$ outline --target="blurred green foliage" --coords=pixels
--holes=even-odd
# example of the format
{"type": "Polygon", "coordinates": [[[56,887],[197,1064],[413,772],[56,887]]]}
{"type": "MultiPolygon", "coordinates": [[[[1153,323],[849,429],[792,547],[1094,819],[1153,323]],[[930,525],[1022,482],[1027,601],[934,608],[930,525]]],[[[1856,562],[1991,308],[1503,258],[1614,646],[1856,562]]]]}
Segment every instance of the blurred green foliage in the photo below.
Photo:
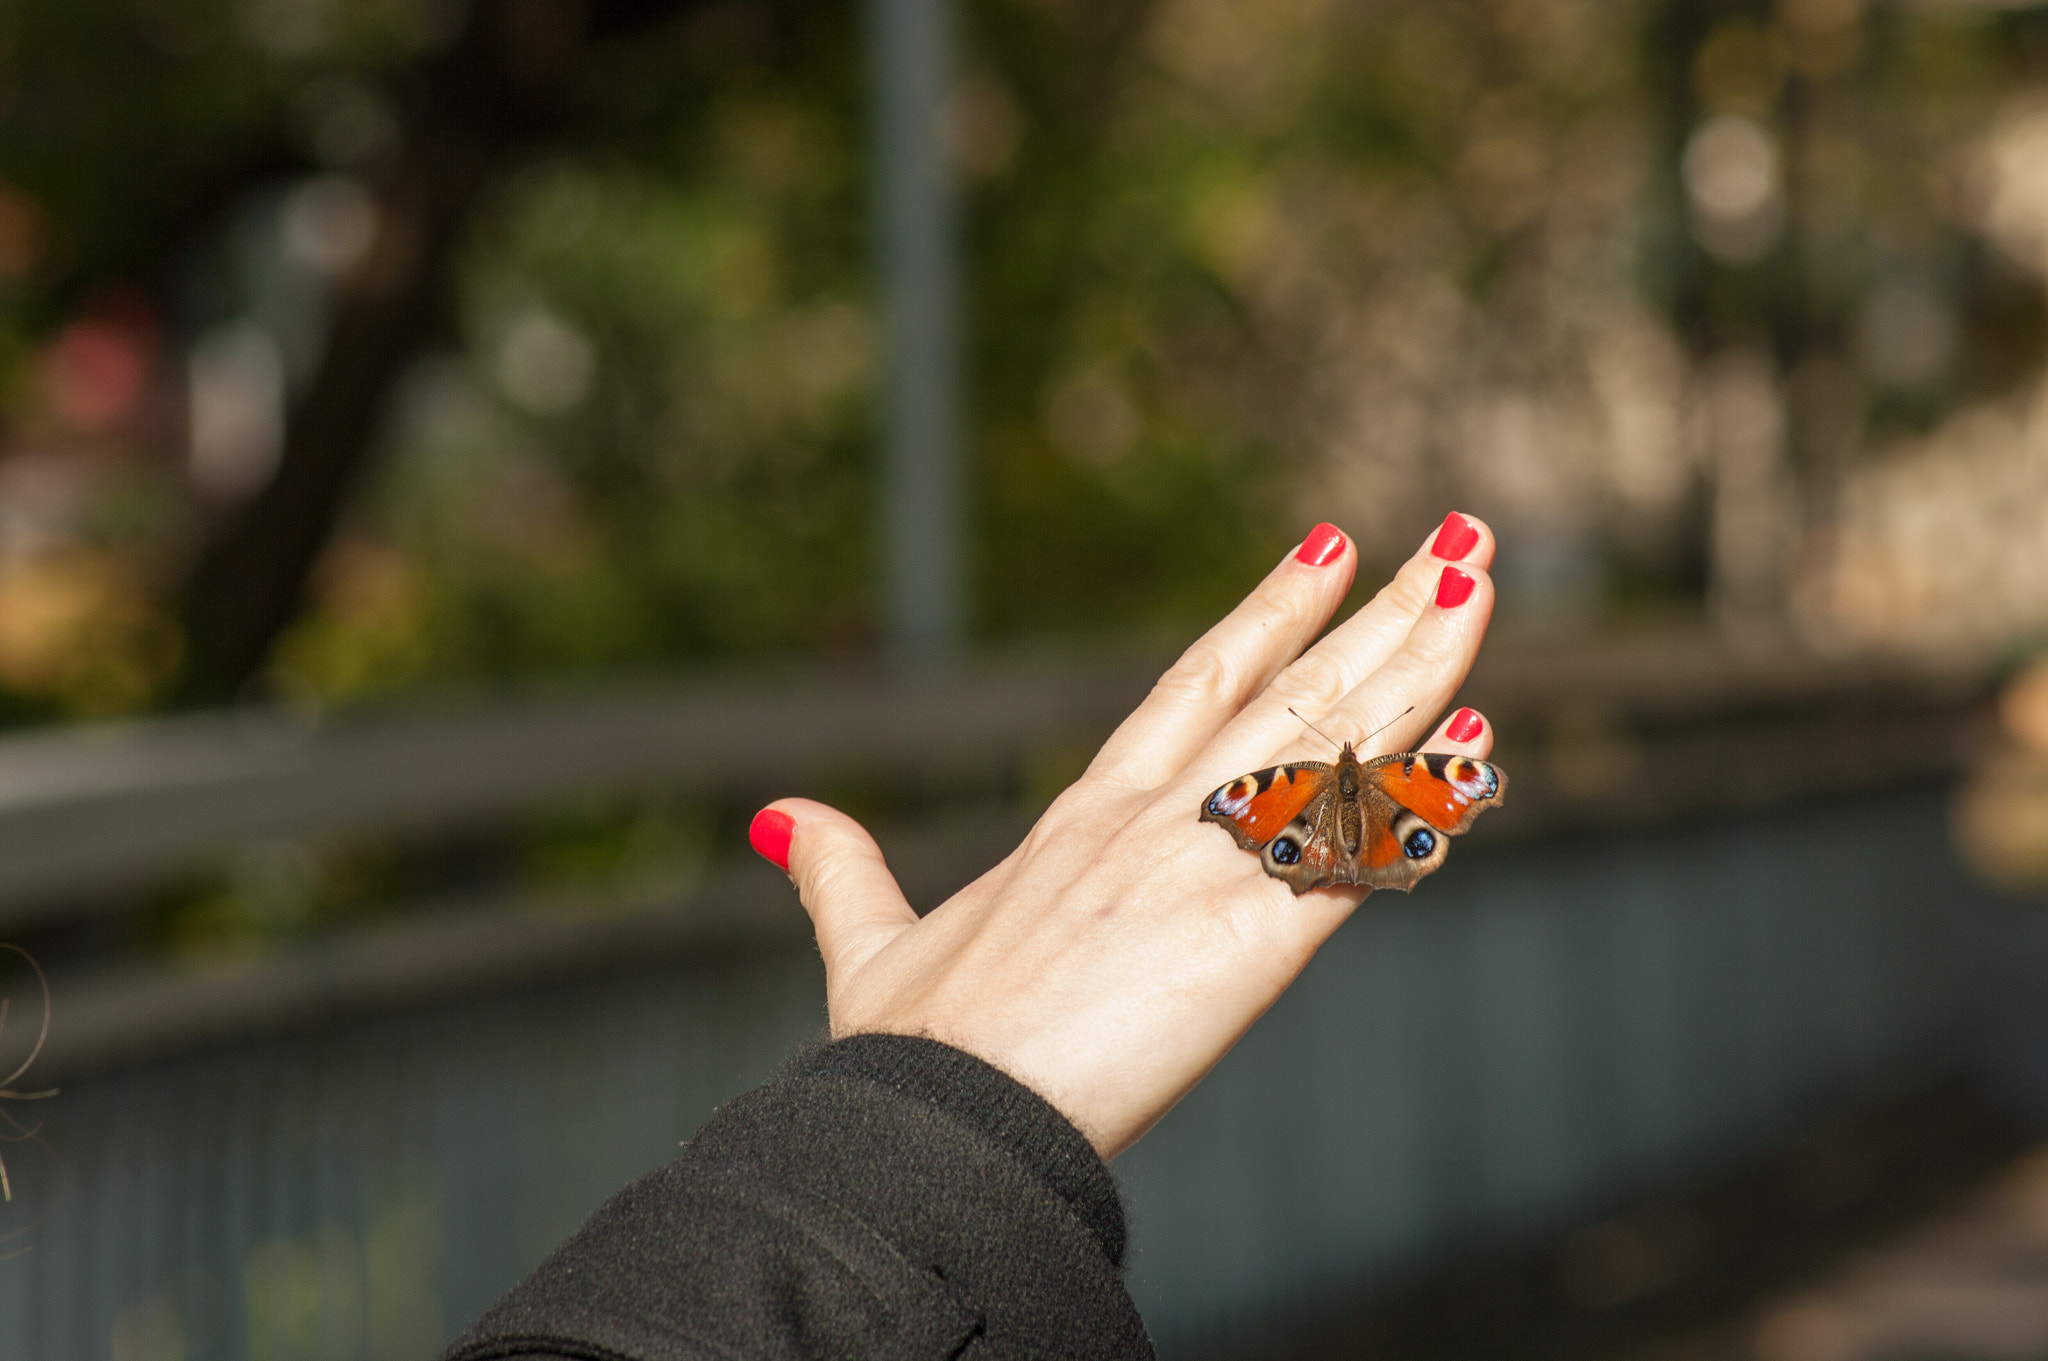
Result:
{"type": "Polygon", "coordinates": [[[858,125],[844,69],[848,34],[814,35],[837,54],[822,80],[744,66],[724,79],[678,80],[690,52],[682,38],[636,46],[594,82],[599,132],[588,154],[556,153],[512,176],[462,266],[459,342],[420,370],[399,401],[391,461],[359,528],[335,549],[316,617],[285,645],[279,668],[287,686],[327,700],[427,678],[493,675],[860,645],[871,613],[868,460],[874,324],[867,302],[858,125]],[[552,335],[591,376],[561,392],[523,388],[518,345],[552,335]]]}
{"type": "MultiPolygon", "coordinates": [[[[1206,626],[1320,518],[1340,522],[1361,546],[1365,595],[1456,505],[1499,529],[1503,629],[1573,631],[1712,610],[1829,629],[1940,616],[1943,597],[1886,531],[1946,495],[1940,440],[2027,400],[2043,371],[2048,185],[2027,120],[2048,62],[2048,19],[2036,10],[1731,0],[977,0],[965,5],[948,140],[964,203],[973,639],[1171,646],[1206,626]],[[1880,474],[1920,439],[1934,461],[1889,491],[1880,474]]],[[[669,18],[584,52],[560,123],[503,164],[454,261],[434,339],[389,397],[376,452],[266,677],[272,692],[320,709],[431,687],[494,687],[546,676],[878,650],[878,365],[862,8],[724,0],[648,6],[669,18]]],[[[199,548],[263,480],[278,417],[327,354],[329,305],[367,240],[404,138],[404,85],[463,25],[457,0],[16,0],[0,6],[0,722],[135,712],[166,701],[181,666],[180,595],[199,548]]],[[[471,842],[259,849],[150,903],[135,919],[144,947],[203,956],[293,938],[401,902],[514,878],[555,888],[687,882],[711,844],[737,840],[744,810],[646,800],[571,809],[471,842]]],[[[1060,751],[1017,771],[1010,801],[1045,802],[1086,757],[1060,751]]],[[[2048,614],[2048,567],[1984,628],[2048,614]]],[[[828,791],[865,815],[903,811],[921,791],[828,791]]]]}
{"type": "MultiPolygon", "coordinates": [[[[1365,549],[1369,590],[1453,503],[1498,522],[1506,621],[1558,628],[1701,607],[1717,589],[1716,357],[1758,354],[1787,430],[1785,561],[1802,561],[1862,452],[2033,380],[2042,352],[2041,288],[1986,237],[1973,147],[2038,79],[2044,25],[2029,13],[1866,7],[1852,0],[1457,0],[1170,0],[1089,7],[1067,0],[980,0],[967,6],[950,134],[967,210],[974,636],[1182,639],[1228,605],[1316,518],[1338,519],[1365,549]],[[1776,176],[1749,225],[1702,220],[1687,149],[1731,118],[1776,176]],[[1884,349],[1893,313],[1923,328],[1884,349]]],[[[588,52],[563,127],[504,171],[457,261],[447,324],[392,398],[380,454],[271,669],[280,692],[325,706],[427,685],[773,654],[866,653],[879,642],[874,460],[879,329],[871,277],[861,10],[722,0],[588,52]]],[[[128,711],[157,701],[177,669],[181,575],[224,504],[194,471],[195,366],[240,324],[267,326],[289,387],[321,356],[321,283],[291,261],[310,186],[375,190],[395,127],[389,90],[461,25],[462,6],[437,0],[19,0],[0,14],[0,406],[0,688],[21,715],[128,711]]]]}

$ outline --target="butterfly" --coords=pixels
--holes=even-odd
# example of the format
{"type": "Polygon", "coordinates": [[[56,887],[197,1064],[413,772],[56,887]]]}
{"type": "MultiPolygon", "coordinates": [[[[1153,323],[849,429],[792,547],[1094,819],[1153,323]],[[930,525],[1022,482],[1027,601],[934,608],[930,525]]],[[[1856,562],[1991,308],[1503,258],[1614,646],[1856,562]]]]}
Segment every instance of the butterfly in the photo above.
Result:
{"type": "Polygon", "coordinates": [[[1445,861],[1449,836],[1464,832],[1483,809],[1502,803],[1506,774],[1492,764],[1460,755],[1403,753],[1359,761],[1352,743],[1344,742],[1336,763],[1292,762],[1240,776],[1214,791],[1203,802],[1200,820],[1223,824],[1242,849],[1257,853],[1267,874],[1288,884],[1296,895],[1334,884],[1406,891],[1445,861]]]}

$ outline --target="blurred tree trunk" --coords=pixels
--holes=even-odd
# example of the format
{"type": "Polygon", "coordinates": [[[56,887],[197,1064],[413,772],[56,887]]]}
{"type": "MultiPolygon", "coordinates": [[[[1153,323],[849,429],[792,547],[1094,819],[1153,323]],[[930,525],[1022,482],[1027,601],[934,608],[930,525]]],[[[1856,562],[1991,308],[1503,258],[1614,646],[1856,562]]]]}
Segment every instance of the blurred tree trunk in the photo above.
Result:
{"type": "MultiPolygon", "coordinates": [[[[369,258],[331,296],[328,344],[316,372],[291,411],[277,472],[261,492],[223,515],[203,546],[181,597],[188,653],[177,699],[186,704],[216,703],[240,693],[261,671],[274,643],[302,606],[309,576],[367,466],[387,399],[395,384],[444,325],[453,262],[466,231],[499,179],[521,155],[549,138],[575,135],[575,93],[586,76],[591,47],[718,4],[718,0],[472,0],[464,29],[446,49],[425,57],[394,84],[403,138],[396,168],[376,186],[384,222],[369,258]]],[[[1151,0],[1116,0],[1076,11],[1070,37],[1073,59],[1060,68],[1059,137],[1078,147],[1089,147],[1109,124],[1123,68],[1152,14],[1151,0]]],[[[764,10],[774,30],[797,23],[802,12],[785,0],[747,0],[764,10]]]]}
{"type": "Polygon", "coordinates": [[[260,671],[272,644],[298,611],[310,572],[365,468],[388,393],[437,330],[446,305],[451,261],[468,225],[499,175],[519,152],[564,128],[589,45],[688,10],[695,0],[476,0],[457,39],[401,76],[395,88],[403,139],[396,168],[378,188],[383,216],[379,236],[367,259],[333,292],[328,343],[316,373],[290,414],[279,466],[272,480],[251,500],[224,515],[204,546],[182,596],[188,653],[180,697],[190,704],[232,697],[260,671]]]}

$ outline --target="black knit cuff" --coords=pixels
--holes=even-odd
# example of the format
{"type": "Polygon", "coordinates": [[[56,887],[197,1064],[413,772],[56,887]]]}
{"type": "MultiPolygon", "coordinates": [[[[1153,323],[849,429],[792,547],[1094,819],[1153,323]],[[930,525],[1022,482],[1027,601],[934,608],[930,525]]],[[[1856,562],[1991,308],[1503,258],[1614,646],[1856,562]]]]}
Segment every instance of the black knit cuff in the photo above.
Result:
{"type": "Polygon", "coordinates": [[[942,1109],[1012,1153],[1069,1204],[1099,1242],[1112,1263],[1121,1266],[1126,1246],[1126,1225],[1120,1198],[1108,1167],[1082,1133],[1043,1097],[980,1058],[926,1037],[864,1033],[834,1042],[801,1060],[796,1072],[803,1076],[833,1076],[870,1081],[942,1109]]]}

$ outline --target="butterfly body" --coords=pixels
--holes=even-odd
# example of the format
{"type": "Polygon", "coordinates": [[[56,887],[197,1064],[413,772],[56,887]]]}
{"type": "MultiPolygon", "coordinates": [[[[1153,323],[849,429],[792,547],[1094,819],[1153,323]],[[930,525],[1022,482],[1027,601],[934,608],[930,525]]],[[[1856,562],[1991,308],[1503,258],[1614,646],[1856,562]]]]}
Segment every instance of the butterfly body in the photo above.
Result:
{"type": "Polygon", "coordinates": [[[1465,831],[1481,810],[1502,802],[1506,775],[1489,763],[1458,755],[1405,753],[1361,761],[1348,741],[1334,763],[1294,762],[1241,776],[1214,791],[1202,804],[1201,820],[1221,823],[1243,849],[1257,853],[1266,873],[1287,883],[1297,895],[1319,887],[1349,884],[1406,891],[1445,860],[1448,837],[1465,831]]]}

